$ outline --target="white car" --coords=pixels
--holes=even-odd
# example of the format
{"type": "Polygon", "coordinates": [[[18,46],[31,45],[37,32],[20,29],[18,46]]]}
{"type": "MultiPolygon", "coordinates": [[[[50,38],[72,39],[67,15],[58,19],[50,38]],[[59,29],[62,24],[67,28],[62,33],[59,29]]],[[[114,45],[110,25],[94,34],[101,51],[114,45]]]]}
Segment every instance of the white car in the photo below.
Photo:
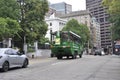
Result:
{"type": "Polygon", "coordinates": [[[23,53],[17,52],[19,51],[11,48],[0,48],[0,69],[4,72],[8,71],[10,67],[11,68],[16,67],[21,67],[26,68],[28,66],[29,62],[29,61],[26,55],[22,54],[23,53]]]}

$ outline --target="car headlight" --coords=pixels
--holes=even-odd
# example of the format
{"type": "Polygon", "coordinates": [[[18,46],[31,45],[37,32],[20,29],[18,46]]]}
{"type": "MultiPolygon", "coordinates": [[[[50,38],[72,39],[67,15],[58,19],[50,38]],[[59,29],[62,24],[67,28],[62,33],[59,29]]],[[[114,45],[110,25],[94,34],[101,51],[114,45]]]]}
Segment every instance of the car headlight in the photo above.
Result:
{"type": "Polygon", "coordinates": [[[0,56],[0,60],[2,57],[3,56],[0,56]]]}
{"type": "Polygon", "coordinates": [[[118,49],[115,49],[116,52],[118,52],[118,49]]]}

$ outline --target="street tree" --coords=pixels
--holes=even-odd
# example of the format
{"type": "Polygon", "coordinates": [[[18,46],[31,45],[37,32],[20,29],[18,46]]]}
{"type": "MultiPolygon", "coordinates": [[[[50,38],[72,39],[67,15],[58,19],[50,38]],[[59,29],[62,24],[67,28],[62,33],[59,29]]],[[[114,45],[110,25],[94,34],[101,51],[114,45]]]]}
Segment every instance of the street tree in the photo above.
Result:
{"type": "Polygon", "coordinates": [[[15,20],[8,18],[0,18],[0,37],[3,39],[11,38],[15,35],[18,35],[18,31],[22,30],[20,27],[19,23],[15,20]]]}
{"type": "Polygon", "coordinates": [[[65,30],[72,31],[79,35],[80,37],[81,35],[81,39],[82,43],[86,43],[90,38],[90,34],[89,30],[87,26],[83,24],[79,24],[77,20],[73,19],[72,19],[68,21],[66,25],[63,29],[63,32],[65,30]]]}
{"type": "Polygon", "coordinates": [[[19,4],[18,4],[16,0],[0,0],[0,17],[4,18],[8,18],[8,17],[14,20],[19,20],[20,16],[19,4]]]}
{"type": "Polygon", "coordinates": [[[20,24],[23,30],[24,31],[20,32],[20,34],[21,38],[19,42],[21,42],[21,46],[20,46],[23,50],[23,45],[26,41],[26,43],[30,43],[37,40],[37,41],[41,41],[40,40],[44,35],[45,37],[45,35],[47,31],[47,25],[44,20],[45,15],[48,10],[48,1],[46,0],[18,0],[18,1],[20,5],[21,11],[21,15],[20,24]]]}
{"type": "Polygon", "coordinates": [[[103,0],[103,2],[102,2],[104,6],[106,6],[108,8],[108,12],[111,14],[117,14],[115,15],[120,14],[120,0],[103,0]]]}
{"type": "Polygon", "coordinates": [[[112,28],[111,29],[113,37],[113,40],[117,40],[120,39],[120,0],[103,0],[103,5],[109,9],[107,11],[110,15],[110,20],[112,24],[112,28]]]}
{"type": "Polygon", "coordinates": [[[15,35],[18,35],[18,32],[22,30],[20,27],[19,22],[18,21],[20,16],[19,15],[20,12],[18,2],[17,4],[16,0],[0,0],[0,41],[5,40],[9,38],[11,38],[15,35]]]}

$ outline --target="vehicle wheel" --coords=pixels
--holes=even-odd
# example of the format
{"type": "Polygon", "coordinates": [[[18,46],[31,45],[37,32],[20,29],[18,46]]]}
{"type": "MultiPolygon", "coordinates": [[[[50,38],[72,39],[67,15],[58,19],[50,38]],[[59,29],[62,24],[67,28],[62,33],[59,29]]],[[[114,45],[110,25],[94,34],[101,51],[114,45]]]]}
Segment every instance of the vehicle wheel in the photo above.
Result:
{"type": "Polygon", "coordinates": [[[52,54],[49,56],[54,57],[54,54],[50,53],[52,54]]]}
{"type": "Polygon", "coordinates": [[[79,54],[79,57],[82,58],[82,54],[79,54]]]}
{"type": "Polygon", "coordinates": [[[76,55],[72,55],[72,59],[76,59],[76,55]]]}
{"type": "Polygon", "coordinates": [[[8,62],[4,62],[2,66],[2,69],[0,69],[4,72],[8,71],[9,69],[9,63],[8,62]]]}
{"type": "Polygon", "coordinates": [[[67,59],[69,59],[69,56],[67,56],[67,59]]]}
{"type": "Polygon", "coordinates": [[[28,60],[26,58],[23,64],[22,68],[26,68],[28,65],[28,60]]]}
{"type": "Polygon", "coordinates": [[[62,59],[62,56],[57,56],[57,59],[62,59]]]}

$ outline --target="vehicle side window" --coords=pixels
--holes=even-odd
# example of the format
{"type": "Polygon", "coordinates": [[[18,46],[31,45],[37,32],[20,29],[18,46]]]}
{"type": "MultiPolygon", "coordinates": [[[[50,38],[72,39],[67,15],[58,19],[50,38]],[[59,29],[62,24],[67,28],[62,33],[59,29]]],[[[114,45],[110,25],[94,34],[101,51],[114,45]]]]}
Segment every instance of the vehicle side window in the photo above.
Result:
{"type": "Polygon", "coordinates": [[[12,51],[11,50],[7,50],[5,53],[9,55],[13,55],[12,51]]]}
{"type": "Polygon", "coordinates": [[[12,51],[13,55],[17,55],[17,51],[12,49],[12,51]]]}
{"type": "Polygon", "coordinates": [[[5,54],[12,55],[17,55],[17,52],[15,50],[11,49],[10,49],[6,51],[5,54]]]}

